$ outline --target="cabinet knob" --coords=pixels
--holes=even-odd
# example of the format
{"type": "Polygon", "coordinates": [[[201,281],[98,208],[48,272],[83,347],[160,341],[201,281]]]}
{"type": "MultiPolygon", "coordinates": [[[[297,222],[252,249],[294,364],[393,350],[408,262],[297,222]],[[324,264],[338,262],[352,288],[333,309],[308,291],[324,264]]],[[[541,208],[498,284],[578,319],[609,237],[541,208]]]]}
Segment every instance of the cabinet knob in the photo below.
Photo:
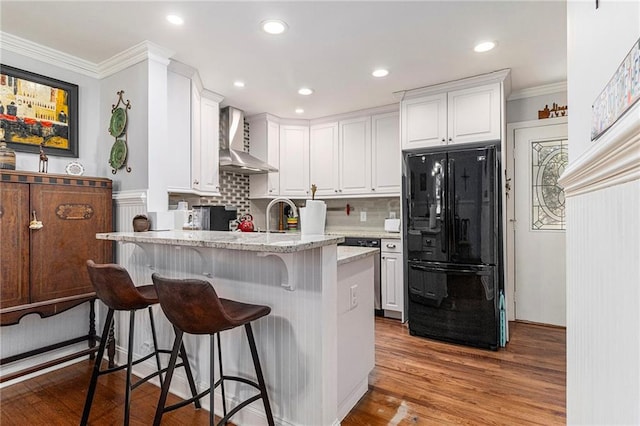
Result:
{"type": "Polygon", "coordinates": [[[445,138],[442,138],[442,143],[445,143],[446,142],[445,138]]]}
{"type": "Polygon", "coordinates": [[[371,191],[375,191],[375,188],[371,188],[371,191]]]}
{"type": "Polygon", "coordinates": [[[452,138],[451,137],[447,140],[450,142],[452,142],[452,138]]]}
{"type": "Polygon", "coordinates": [[[194,185],[198,185],[199,183],[199,181],[198,180],[194,180],[193,183],[194,185]]]}

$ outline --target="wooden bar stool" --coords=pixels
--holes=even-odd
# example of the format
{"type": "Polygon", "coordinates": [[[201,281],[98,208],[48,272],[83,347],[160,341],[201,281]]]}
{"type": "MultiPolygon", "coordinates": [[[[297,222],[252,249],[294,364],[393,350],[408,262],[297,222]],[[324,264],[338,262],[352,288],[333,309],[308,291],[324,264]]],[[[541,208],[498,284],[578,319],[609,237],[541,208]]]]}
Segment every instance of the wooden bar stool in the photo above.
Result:
{"type": "Polygon", "coordinates": [[[243,407],[259,399],[263,400],[266,417],[270,426],[274,425],[273,417],[251,326],[251,322],[269,314],[272,309],[267,306],[248,304],[218,297],[212,285],[207,281],[192,279],[167,279],[154,272],[152,279],[155,285],[162,309],[170,322],[174,325],[176,336],[171,357],[155,415],[154,425],[160,425],[163,413],[180,407],[174,406],[164,407],[169,390],[174,367],[184,333],[205,335],[210,335],[210,388],[200,395],[209,394],[210,412],[210,425],[214,425],[214,391],[217,386],[221,386],[224,416],[218,424],[224,424],[243,407]],[[242,377],[223,375],[219,332],[244,325],[257,377],[257,383],[242,377]],[[259,390],[259,393],[242,402],[228,412],[225,400],[224,384],[226,380],[238,381],[252,386],[259,390]],[[216,383],[214,377],[214,336],[217,336],[220,379],[216,383]]]}
{"type": "MultiPolygon", "coordinates": [[[[99,376],[121,370],[126,368],[126,383],[124,425],[129,425],[131,391],[143,383],[158,375],[162,387],[164,382],[162,375],[168,368],[162,368],[159,354],[164,353],[168,354],[172,352],[166,349],[158,349],[157,339],[151,306],[158,303],[158,298],[153,285],[135,286],[125,268],[115,264],[97,264],[88,259],[87,264],[88,272],[98,298],[108,306],[108,311],[95,362],[81,421],[81,425],[87,424],[99,376]],[[112,324],[115,311],[130,311],[130,317],[127,364],[102,370],[100,368],[107,341],[106,337],[112,324]],[[154,348],[153,352],[137,360],[133,361],[133,354],[135,315],[136,310],[148,308],[154,348]],[[131,384],[132,366],[156,356],[157,371],[131,384]]],[[[178,366],[184,366],[191,393],[196,396],[197,391],[184,346],[180,345],[179,350],[182,361],[178,366]]],[[[194,400],[195,408],[200,408],[199,400],[194,400]]]]}

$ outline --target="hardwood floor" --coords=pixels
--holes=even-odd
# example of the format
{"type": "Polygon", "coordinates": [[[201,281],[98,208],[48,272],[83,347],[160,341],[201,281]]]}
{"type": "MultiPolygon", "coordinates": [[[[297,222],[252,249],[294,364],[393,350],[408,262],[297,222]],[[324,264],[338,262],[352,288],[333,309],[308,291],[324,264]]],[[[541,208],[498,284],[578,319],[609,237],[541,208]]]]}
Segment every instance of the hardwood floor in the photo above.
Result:
{"type": "MultiPolygon", "coordinates": [[[[493,425],[552,425],[565,423],[565,329],[511,322],[511,340],[506,349],[495,352],[461,346],[410,336],[406,327],[395,320],[376,318],[376,367],[370,376],[370,390],[342,422],[343,426],[484,424],[493,425]]],[[[0,390],[0,425],[75,425],[79,423],[92,365],[90,361],[82,362],[0,390]]],[[[124,374],[101,376],[91,415],[91,425],[122,425],[124,390],[124,374]]],[[[133,392],[131,425],[148,425],[152,422],[159,391],[154,385],[144,384],[133,392]]],[[[208,425],[208,411],[186,407],[163,416],[163,425],[208,425]]]]}
{"type": "Polygon", "coordinates": [[[343,426],[368,425],[424,425],[477,424],[498,425],[544,425],[565,424],[565,384],[566,370],[564,329],[519,323],[510,323],[511,339],[506,347],[496,352],[456,345],[410,336],[407,327],[394,320],[376,319],[376,367],[370,376],[368,392],[342,423],[343,426]]]}

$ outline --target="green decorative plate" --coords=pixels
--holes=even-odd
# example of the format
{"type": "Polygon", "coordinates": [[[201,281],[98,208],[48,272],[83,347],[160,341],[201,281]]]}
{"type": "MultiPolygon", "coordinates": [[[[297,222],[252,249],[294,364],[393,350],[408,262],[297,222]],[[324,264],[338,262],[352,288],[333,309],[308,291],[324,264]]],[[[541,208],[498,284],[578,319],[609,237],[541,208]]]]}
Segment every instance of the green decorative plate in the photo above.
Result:
{"type": "Polygon", "coordinates": [[[122,139],[117,139],[113,145],[111,150],[109,162],[112,168],[117,170],[121,168],[125,162],[127,154],[127,147],[125,141],[122,139]]]}
{"type": "Polygon", "coordinates": [[[123,133],[126,126],[127,116],[126,112],[124,108],[116,108],[112,113],[109,129],[110,134],[115,137],[119,137],[123,133]]]}

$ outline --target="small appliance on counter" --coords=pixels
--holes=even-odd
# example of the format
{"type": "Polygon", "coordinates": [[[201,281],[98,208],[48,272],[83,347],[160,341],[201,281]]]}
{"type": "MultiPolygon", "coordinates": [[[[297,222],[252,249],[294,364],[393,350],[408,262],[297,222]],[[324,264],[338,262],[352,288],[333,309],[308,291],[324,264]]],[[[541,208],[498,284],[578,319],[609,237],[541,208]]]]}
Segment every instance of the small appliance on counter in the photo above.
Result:
{"type": "Polygon", "coordinates": [[[228,205],[223,206],[203,205],[193,206],[194,213],[199,219],[200,229],[204,230],[221,231],[228,231],[234,229],[237,218],[237,207],[228,205]]]}
{"type": "Polygon", "coordinates": [[[399,233],[400,231],[400,219],[392,218],[388,219],[385,219],[384,224],[384,228],[385,232],[399,233]]]}

